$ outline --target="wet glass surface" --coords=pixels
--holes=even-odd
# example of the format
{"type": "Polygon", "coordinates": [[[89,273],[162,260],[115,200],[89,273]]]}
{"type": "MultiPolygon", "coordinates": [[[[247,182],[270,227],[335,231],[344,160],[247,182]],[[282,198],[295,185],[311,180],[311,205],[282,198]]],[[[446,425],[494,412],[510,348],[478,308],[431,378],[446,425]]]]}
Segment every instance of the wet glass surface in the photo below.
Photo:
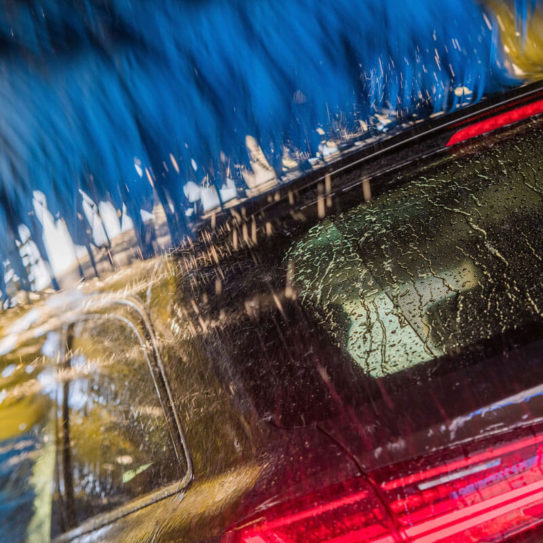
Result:
{"type": "Polygon", "coordinates": [[[498,142],[485,149],[466,149],[462,156],[442,159],[419,170],[401,188],[317,225],[289,253],[289,261],[294,269],[293,279],[303,304],[316,310],[331,337],[369,376],[383,377],[444,355],[460,353],[482,342],[494,341],[497,349],[501,348],[500,336],[533,328],[536,335],[542,331],[543,291],[540,278],[543,268],[543,237],[539,234],[543,220],[543,154],[541,148],[542,126],[536,124],[521,134],[498,142]]]}
{"type": "Polygon", "coordinates": [[[95,317],[92,321],[85,321],[70,327],[67,332],[67,353],[59,373],[56,416],[54,422],[57,446],[55,468],[52,522],[52,536],[78,526],[86,519],[114,509],[132,500],[181,478],[184,472],[169,435],[170,430],[154,385],[145,351],[134,332],[127,325],[108,318],[95,317]]]}
{"type": "Polygon", "coordinates": [[[0,373],[0,509],[0,541],[47,541],[103,513],[110,513],[115,519],[133,509],[139,507],[160,498],[154,491],[173,494],[180,489],[169,484],[183,480],[188,466],[173,439],[178,439],[164,410],[154,382],[149,350],[131,321],[112,311],[107,316],[98,314],[46,333],[24,343],[2,360],[7,363],[0,373]]]}

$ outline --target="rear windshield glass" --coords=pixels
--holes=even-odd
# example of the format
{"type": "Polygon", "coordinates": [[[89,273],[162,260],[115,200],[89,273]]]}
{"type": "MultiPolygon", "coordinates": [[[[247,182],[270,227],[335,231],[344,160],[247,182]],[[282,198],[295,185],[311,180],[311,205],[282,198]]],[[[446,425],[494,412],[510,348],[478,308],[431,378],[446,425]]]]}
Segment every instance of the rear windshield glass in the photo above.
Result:
{"type": "Polygon", "coordinates": [[[294,283],[303,304],[318,311],[325,328],[337,344],[369,375],[381,377],[447,354],[459,352],[509,331],[520,331],[541,320],[543,308],[543,289],[541,285],[543,239],[540,228],[543,223],[543,156],[540,130],[532,129],[480,152],[467,149],[465,156],[447,159],[420,169],[408,184],[377,199],[317,225],[289,251],[287,259],[294,269],[294,283]]]}
{"type": "MultiPolygon", "coordinates": [[[[364,401],[373,383],[386,378],[400,387],[412,374],[429,379],[444,358],[454,366],[500,353],[543,336],[543,289],[540,278],[543,271],[543,175],[542,122],[535,120],[395,173],[394,187],[369,201],[326,217],[312,225],[298,216],[296,228],[286,221],[265,223],[263,229],[250,224],[227,232],[222,243],[214,241],[183,259],[183,276],[200,337],[222,370],[225,381],[242,381],[252,403],[263,414],[282,424],[303,424],[315,417],[328,416],[339,398],[346,401],[364,401]]],[[[369,194],[367,185],[360,192],[360,201],[369,194]]],[[[323,203],[333,211],[337,201],[323,203]]],[[[304,213],[298,208],[290,217],[304,213]]]]}

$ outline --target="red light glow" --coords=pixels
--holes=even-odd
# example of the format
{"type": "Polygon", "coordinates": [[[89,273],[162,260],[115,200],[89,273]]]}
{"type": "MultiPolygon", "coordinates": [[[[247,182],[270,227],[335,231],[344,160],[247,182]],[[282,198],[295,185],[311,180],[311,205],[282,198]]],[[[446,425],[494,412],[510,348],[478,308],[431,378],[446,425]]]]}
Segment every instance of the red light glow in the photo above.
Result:
{"type": "Polygon", "coordinates": [[[529,104],[518,107],[509,111],[472,124],[457,131],[449,140],[446,145],[451,146],[468,140],[492,131],[504,126],[512,124],[536,115],[543,113],[543,99],[529,104]]]}

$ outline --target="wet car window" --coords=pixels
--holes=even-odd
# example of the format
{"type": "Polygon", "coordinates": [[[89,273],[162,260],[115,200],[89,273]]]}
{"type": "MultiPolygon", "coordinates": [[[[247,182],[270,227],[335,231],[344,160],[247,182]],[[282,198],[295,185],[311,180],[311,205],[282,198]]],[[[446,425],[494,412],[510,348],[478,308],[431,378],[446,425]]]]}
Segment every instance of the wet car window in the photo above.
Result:
{"type": "Polygon", "coordinates": [[[293,270],[294,282],[304,305],[314,308],[333,340],[370,376],[383,377],[444,355],[453,354],[503,335],[533,328],[541,330],[543,311],[543,291],[541,284],[543,241],[540,230],[543,219],[543,162],[541,122],[532,127],[484,149],[466,149],[460,156],[445,158],[416,171],[401,188],[317,225],[290,251],[288,258],[293,270]]]}
{"type": "Polygon", "coordinates": [[[177,457],[170,435],[170,429],[154,385],[146,354],[133,330],[123,323],[112,319],[97,318],[67,327],[66,334],[66,352],[58,372],[58,385],[55,391],[56,408],[51,428],[55,435],[56,449],[54,464],[54,488],[52,510],[52,536],[73,528],[92,517],[112,510],[181,478],[184,473],[184,467],[177,457]]]}

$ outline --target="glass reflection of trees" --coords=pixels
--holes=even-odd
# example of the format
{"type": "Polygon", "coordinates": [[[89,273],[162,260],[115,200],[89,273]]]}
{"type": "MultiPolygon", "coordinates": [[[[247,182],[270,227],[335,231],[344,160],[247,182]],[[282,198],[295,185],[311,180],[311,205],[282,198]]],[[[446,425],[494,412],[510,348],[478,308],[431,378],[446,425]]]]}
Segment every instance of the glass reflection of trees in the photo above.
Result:
{"type": "Polygon", "coordinates": [[[109,511],[181,477],[181,468],[169,435],[168,423],[155,390],[143,347],[129,328],[121,323],[107,318],[68,326],[66,337],[66,355],[58,377],[56,421],[57,451],[55,471],[52,532],[53,536],[75,527],[85,520],[98,514],[109,511]]]}

